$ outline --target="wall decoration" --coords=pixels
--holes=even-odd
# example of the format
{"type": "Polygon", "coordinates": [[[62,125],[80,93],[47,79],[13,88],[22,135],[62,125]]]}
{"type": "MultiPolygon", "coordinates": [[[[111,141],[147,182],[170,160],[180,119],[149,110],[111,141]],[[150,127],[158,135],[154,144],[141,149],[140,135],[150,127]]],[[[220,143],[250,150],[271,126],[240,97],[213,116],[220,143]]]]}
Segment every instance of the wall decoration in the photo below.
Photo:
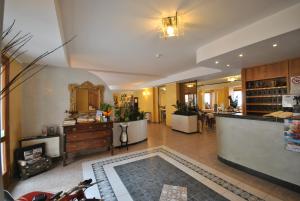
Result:
{"type": "Polygon", "coordinates": [[[284,122],[284,135],[286,143],[286,149],[290,151],[296,152],[300,152],[300,120],[289,119],[285,119],[284,122]]]}
{"type": "Polygon", "coordinates": [[[290,91],[290,94],[300,94],[300,76],[293,76],[295,77],[291,77],[291,84],[290,89],[291,87],[290,91]]]}
{"type": "Polygon", "coordinates": [[[76,84],[69,84],[70,100],[70,111],[73,112],[87,113],[93,111],[95,112],[99,107],[102,102],[103,104],[104,92],[104,86],[102,85],[95,85],[92,83],[88,81],[86,81],[80,85],[76,84]],[[84,92],[85,91],[87,92],[85,96],[83,95],[85,93],[81,93],[82,95],[79,96],[80,92],[84,92]],[[80,103],[86,103],[83,107],[87,109],[82,109],[82,104],[80,103]],[[93,109],[91,111],[89,106],[92,106],[93,109]],[[85,99],[88,101],[83,101],[80,99],[85,99]]]}

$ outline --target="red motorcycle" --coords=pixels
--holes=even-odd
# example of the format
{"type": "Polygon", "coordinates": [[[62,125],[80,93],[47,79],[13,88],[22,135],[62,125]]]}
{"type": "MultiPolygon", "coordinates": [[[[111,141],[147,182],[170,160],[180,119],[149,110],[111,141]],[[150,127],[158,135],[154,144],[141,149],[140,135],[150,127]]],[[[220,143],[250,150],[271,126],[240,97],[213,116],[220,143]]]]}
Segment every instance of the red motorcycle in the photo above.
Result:
{"type": "Polygon", "coordinates": [[[84,193],[86,189],[96,184],[98,182],[92,183],[92,179],[90,179],[79,183],[78,185],[65,192],[61,191],[55,194],[53,194],[45,192],[32,192],[24,195],[18,199],[14,200],[11,195],[7,192],[5,192],[5,196],[4,201],[103,201],[105,200],[93,198],[86,198],[85,194],[84,193]]]}

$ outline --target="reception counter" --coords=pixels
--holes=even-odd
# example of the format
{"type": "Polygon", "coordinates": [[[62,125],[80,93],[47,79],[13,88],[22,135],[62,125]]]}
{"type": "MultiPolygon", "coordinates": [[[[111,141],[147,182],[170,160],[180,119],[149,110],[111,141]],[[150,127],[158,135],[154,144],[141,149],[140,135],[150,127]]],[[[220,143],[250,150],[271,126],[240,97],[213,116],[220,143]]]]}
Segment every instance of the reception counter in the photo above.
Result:
{"type": "Polygon", "coordinates": [[[267,179],[296,191],[300,191],[300,153],[289,151],[285,149],[285,143],[283,135],[283,120],[281,119],[252,116],[237,114],[216,114],[217,143],[218,147],[218,156],[221,161],[227,164],[250,173],[267,179]]]}

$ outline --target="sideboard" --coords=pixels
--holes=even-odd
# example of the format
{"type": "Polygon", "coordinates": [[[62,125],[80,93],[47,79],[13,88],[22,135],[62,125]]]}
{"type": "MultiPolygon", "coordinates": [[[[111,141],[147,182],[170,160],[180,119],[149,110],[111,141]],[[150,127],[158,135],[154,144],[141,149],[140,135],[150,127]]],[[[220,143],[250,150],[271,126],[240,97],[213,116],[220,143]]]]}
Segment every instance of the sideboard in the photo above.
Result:
{"type": "Polygon", "coordinates": [[[103,123],[95,122],[93,123],[78,123],[74,125],[68,126],[63,126],[64,134],[64,140],[63,147],[64,151],[63,156],[63,165],[67,165],[68,155],[90,150],[94,150],[100,148],[107,148],[107,150],[111,150],[111,154],[113,154],[113,122],[109,122],[103,123]]]}

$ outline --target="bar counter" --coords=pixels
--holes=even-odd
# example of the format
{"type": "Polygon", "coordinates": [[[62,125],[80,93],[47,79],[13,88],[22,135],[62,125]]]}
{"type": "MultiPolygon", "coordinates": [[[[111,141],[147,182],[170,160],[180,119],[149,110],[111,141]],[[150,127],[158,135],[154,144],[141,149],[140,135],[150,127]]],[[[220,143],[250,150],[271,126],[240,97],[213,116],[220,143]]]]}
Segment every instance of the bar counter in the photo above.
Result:
{"type": "Polygon", "coordinates": [[[284,131],[283,120],[275,118],[267,117],[236,114],[230,114],[221,113],[215,114],[216,118],[217,143],[218,147],[218,158],[225,163],[239,169],[271,181],[284,186],[295,191],[300,192],[300,153],[289,151],[285,149],[285,142],[283,132],[284,131]]]}

